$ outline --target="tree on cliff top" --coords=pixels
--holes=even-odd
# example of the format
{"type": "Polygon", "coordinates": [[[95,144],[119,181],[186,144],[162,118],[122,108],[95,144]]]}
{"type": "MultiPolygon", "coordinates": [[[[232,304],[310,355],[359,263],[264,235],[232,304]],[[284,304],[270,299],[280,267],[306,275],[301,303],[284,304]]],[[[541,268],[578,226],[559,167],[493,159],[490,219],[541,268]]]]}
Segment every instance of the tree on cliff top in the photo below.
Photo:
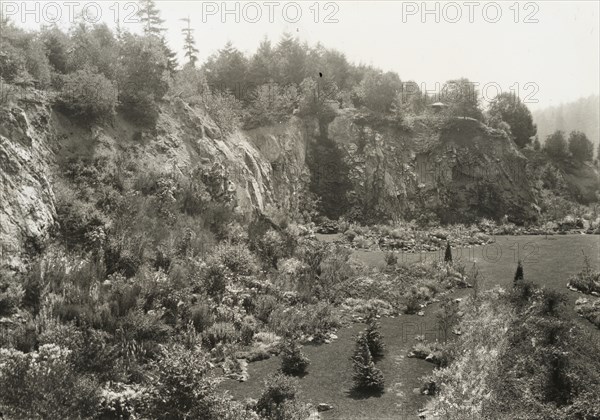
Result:
{"type": "Polygon", "coordinates": [[[568,148],[573,158],[579,162],[593,161],[593,144],[582,131],[572,131],[569,136],[568,143],[568,148]]]}
{"type": "Polygon", "coordinates": [[[453,117],[467,117],[479,120],[483,120],[483,114],[479,106],[479,93],[474,83],[465,78],[447,81],[441,91],[439,97],[440,101],[447,105],[447,114],[453,117]]]}
{"type": "Polygon", "coordinates": [[[139,8],[137,14],[141,21],[143,25],[143,29],[145,34],[150,35],[160,35],[166,29],[162,26],[165,22],[160,16],[160,12],[158,9],[154,0],[139,0],[139,8]]]}
{"type": "Polygon", "coordinates": [[[198,59],[197,54],[199,52],[196,47],[196,43],[193,35],[194,29],[191,28],[191,20],[189,16],[180,20],[187,22],[187,26],[181,31],[184,35],[184,45],[185,55],[188,59],[190,64],[194,66],[198,59]]]}
{"type": "Polygon", "coordinates": [[[537,128],[533,121],[531,113],[525,104],[513,93],[505,92],[498,95],[492,102],[488,111],[489,122],[491,126],[496,128],[502,121],[507,123],[510,127],[511,136],[514,142],[521,148],[531,143],[531,138],[537,133],[537,128]]]}
{"type": "Polygon", "coordinates": [[[544,147],[544,151],[551,157],[558,160],[568,158],[567,142],[564,135],[563,131],[557,130],[547,138],[544,147]]]}

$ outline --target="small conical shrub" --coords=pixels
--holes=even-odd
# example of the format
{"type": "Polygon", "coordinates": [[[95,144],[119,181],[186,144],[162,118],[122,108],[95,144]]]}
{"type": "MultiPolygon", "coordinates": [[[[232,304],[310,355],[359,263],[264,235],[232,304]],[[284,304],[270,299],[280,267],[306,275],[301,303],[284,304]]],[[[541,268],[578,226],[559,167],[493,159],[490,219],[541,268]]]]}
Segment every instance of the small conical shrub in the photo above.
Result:
{"type": "Polygon", "coordinates": [[[361,333],[357,338],[356,347],[352,358],[354,374],[353,375],[354,386],[356,390],[371,392],[382,392],[384,388],[384,379],[382,373],[374,364],[369,348],[367,339],[365,334],[361,333]]]}
{"type": "Polygon", "coordinates": [[[452,254],[451,247],[449,242],[448,240],[445,252],[444,261],[447,262],[452,262],[452,254]]]}
{"type": "Polygon", "coordinates": [[[384,354],[385,348],[385,344],[383,341],[383,337],[380,331],[380,324],[376,318],[376,314],[370,313],[367,318],[367,326],[365,332],[366,337],[368,344],[369,349],[372,356],[375,360],[382,358],[384,354]]]}
{"type": "Polygon", "coordinates": [[[282,372],[288,375],[300,375],[305,373],[311,361],[301,352],[297,343],[292,340],[285,344],[282,353],[282,367],[281,365],[282,372]]]}
{"type": "Polygon", "coordinates": [[[514,281],[516,282],[524,279],[524,274],[523,267],[521,261],[518,261],[518,265],[514,276],[514,281]]]}

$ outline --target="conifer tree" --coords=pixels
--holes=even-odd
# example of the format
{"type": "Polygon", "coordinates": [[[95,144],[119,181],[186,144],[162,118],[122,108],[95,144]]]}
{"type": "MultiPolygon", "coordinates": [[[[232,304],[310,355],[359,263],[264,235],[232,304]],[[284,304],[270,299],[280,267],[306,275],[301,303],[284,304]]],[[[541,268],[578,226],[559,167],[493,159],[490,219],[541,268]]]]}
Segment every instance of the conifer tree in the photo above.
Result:
{"type": "Polygon", "coordinates": [[[519,280],[523,280],[524,278],[524,273],[522,263],[519,259],[518,264],[515,274],[514,279],[515,283],[516,282],[519,280]]]}
{"type": "Polygon", "coordinates": [[[185,55],[188,59],[190,64],[194,66],[198,59],[197,54],[199,52],[195,45],[196,45],[195,40],[193,36],[194,29],[191,28],[191,20],[189,16],[181,20],[187,23],[187,27],[181,30],[184,35],[184,45],[185,55]]]}
{"type": "Polygon", "coordinates": [[[305,373],[310,363],[310,361],[301,351],[296,341],[292,340],[285,344],[282,353],[282,372],[288,375],[300,375],[305,373]]]}
{"type": "Polygon", "coordinates": [[[141,21],[143,25],[143,29],[145,34],[159,36],[166,29],[162,26],[164,21],[160,16],[160,12],[158,9],[154,0],[139,0],[139,9],[137,14],[141,21]]]}
{"type": "Polygon", "coordinates": [[[139,0],[139,9],[137,13],[138,16],[143,25],[143,30],[145,35],[159,38],[162,50],[167,59],[167,69],[172,77],[177,67],[176,53],[170,49],[163,34],[167,30],[163,25],[165,21],[160,16],[160,10],[158,9],[154,0],[139,0]]]}
{"type": "Polygon", "coordinates": [[[380,331],[380,324],[377,320],[375,312],[371,312],[367,317],[366,321],[367,325],[365,332],[368,344],[369,349],[373,358],[378,359],[383,357],[385,349],[385,344],[383,341],[383,337],[380,331]]]}
{"type": "Polygon", "coordinates": [[[444,261],[447,262],[452,262],[452,256],[451,247],[449,242],[448,240],[445,252],[444,261]]]}
{"type": "Polygon", "coordinates": [[[380,392],[384,390],[384,380],[382,372],[375,366],[369,349],[368,342],[365,334],[361,333],[357,338],[355,351],[352,357],[353,367],[354,372],[353,377],[355,389],[363,391],[380,392]]]}

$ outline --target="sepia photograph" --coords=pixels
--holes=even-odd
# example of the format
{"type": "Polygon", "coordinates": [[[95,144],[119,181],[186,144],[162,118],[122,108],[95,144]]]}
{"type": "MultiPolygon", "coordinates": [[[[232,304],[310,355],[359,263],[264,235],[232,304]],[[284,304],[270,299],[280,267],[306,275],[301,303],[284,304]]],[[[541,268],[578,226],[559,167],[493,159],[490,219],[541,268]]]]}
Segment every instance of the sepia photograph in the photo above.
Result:
{"type": "Polygon", "coordinates": [[[600,1],[404,1],[0,0],[0,420],[600,420],[600,1]]]}

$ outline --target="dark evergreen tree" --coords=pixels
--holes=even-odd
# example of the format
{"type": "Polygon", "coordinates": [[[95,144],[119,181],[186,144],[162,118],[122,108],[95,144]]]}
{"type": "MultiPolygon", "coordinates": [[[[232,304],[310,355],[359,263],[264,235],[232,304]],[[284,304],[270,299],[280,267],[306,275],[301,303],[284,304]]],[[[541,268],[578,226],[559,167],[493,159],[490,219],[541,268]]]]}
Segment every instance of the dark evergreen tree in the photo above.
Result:
{"type": "Polygon", "coordinates": [[[582,131],[572,131],[569,136],[568,143],[568,148],[571,154],[576,161],[580,162],[593,161],[593,144],[582,131]]]}
{"type": "Polygon", "coordinates": [[[167,69],[172,78],[173,77],[177,68],[178,64],[176,57],[176,53],[167,45],[166,39],[164,36],[160,38],[162,48],[167,59],[167,69]]]}
{"type": "Polygon", "coordinates": [[[244,88],[247,74],[248,66],[247,60],[244,56],[231,42],[227,42],[223,49],[212,55],[203,66],[209,87],[213,90],[226,91],[232,92],[238,96],[244,88]]]}
{"type": "Polygon", "coordinates": [[[310,363],[310,361],[300,350],[299,346],[295,340],[291,340],[284,345],[282,353],[282,364],[281,368],[282,372],[288,375],[300,375],[305,373],[310,363]]]}
{"type": "Polygon", "coordinates": [[[137,14],[143,25],[144,34],[159,36],[166,30],[162,25],[164,24],[164,20],[160,16],[160,12],[154,0],[139,0],[139,8],[137,14]]]}
{"type": "Polygon", "coordinates": [[[445,251],[444,261],[447,262],[452,262],[453,258],[452,259],[452,254],[451,247],[449,242],[448,240],[447,245],[445,251]]]}
{"type": "Polygon", "coordinates": [[[382,358],[384,355],[385,348],[385,344],[383,341],[383,337],[380,331],[380,324],[377,320],[375,312],[371,312],[367,317],[366,321],[367,325],[365,332],[366,337],[368,344],[369,349],[373,358],[376,360],[382,358]]]}
{"type": "Polygon", "coordinates": [[[375,366],[369,349],[368,342],[365,334],[361,333],[357,338],[355,351],[351,359],[353,363],[353,377],[354,385],[356,390],[371,392],[382,392],[384,388],[384,378],[382,372],[375,366]]]}
{"type": "Polygon", "coordinates": [[[567,143],[563,131],[557,130],[547,138],[544,147],[544,151],[552,158],[558,160],[562,160],[568,157],[567,143]]]}
{"type": "Polygon", "coordinates": [[[190,64],[194,65],[198,59],[197,54],[198,50],[195,45],[196,45],[195,40],[193,36],[194,29],[191,28],[191,20],[189,16],[181,20],[187,23],[187,27],[181,30],[184,35],[184,45],[185,55],[188,59],[190,64]]]}
{"type": "Polygon", "coordinates": [[[511,136],[514,142],[521,148],[531,143],[531,138],[537,133],[537,128],[533,121],[531,113],[525,104],[513,93],[509,92],[505,92],[500,94],[494,99],[490,105],[488,112],[490,119],[490,125],[495,126],[501,122],[507,123],[510,127],[511,136]]]}
{"type": "Polygon", "coordinates": [[[271,43],[266,37],[261,42],[256,52],[252,57],[249,67],[249,81],[257,86],[271,82],[274,78],[274,55],[271,43]]]}
{"type": "Polygon", "coordinates": [[[307,52],[308,48],[304,45],[300,44],[299,40],[295,38],[289,33],[285,33],[277,46],[275,53],[275,60],[277,76],[277,82],[285,85],[293,83],[299,85],[307,75],[305,71],[307,52]]]}
{"type": "Polygon", "coordinates": [[[514,277],[514,281],[516,282],[520,280],[524,280],[524,273],[522,263],[519,259],[518,264],[514,277]]]}

